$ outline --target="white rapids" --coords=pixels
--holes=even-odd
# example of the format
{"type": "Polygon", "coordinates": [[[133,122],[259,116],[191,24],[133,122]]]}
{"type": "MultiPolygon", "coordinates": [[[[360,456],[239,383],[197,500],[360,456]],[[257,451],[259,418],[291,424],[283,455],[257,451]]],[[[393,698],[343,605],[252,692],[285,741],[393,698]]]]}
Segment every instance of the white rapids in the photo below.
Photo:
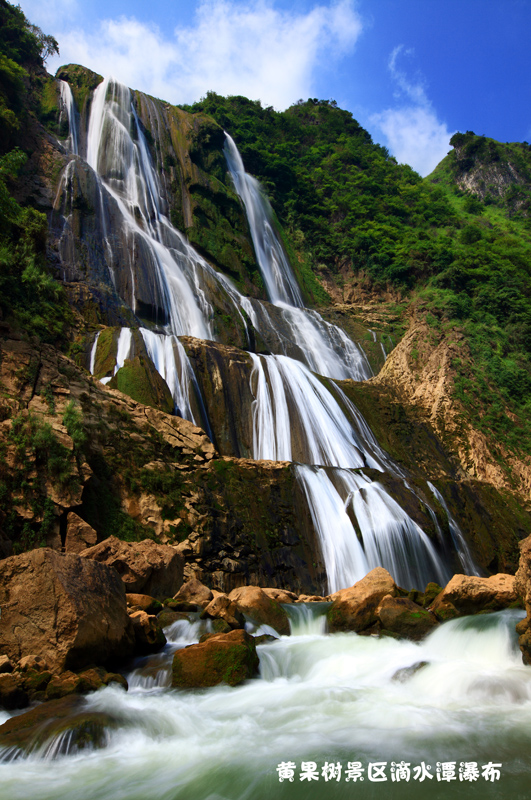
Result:
{"type": "MultiPolygon", "coordinates": [[[[102,750],[87,750],[51,759],[52,748],[0,766],[0,800],[170,800],[267,800],[274,798],[378,798],[458,798],[523,800],[528,797],[528,773],[531,767],[531,669],[522,665],[513,630],[519,612],[505,612],[447,622],[420,643],[346,634],[325,635],[314,628],[300,626],[303,613],[297,612],[293,636],[259,646],[260,676],[234,689],[226,686],[195,692],[140,686],[127,693],[112,686],[87,697],[88,709],[112,714],[119,724],[108,732],[108,745],[102,750]],[[499,782],[439,783],[435,777],[437,762],[455,762],[456,775],[461,762],[502,764],[499,782]],[[433,780],[395,784],[391,779],[390,764],[402,761],[414,768],[423,762],[432,768],[433,780]],[[386,762],[386,787],[366,780],[370,762],[386,762]],[[300,781],[301,762],[315,762],[321,779],[311,786],[300,781]],[[325,782],[321,774],[325,762],[343,765],[341,781],[325,782]],[[347,763],[358,761],[365,774],[364,783],[346,783],[347,763]],[[282,762],[294,762],[295,782],[278,782],[277,766],[282,762]]],[[[192,638],[180,631],[181,645],[192,638]]]]}

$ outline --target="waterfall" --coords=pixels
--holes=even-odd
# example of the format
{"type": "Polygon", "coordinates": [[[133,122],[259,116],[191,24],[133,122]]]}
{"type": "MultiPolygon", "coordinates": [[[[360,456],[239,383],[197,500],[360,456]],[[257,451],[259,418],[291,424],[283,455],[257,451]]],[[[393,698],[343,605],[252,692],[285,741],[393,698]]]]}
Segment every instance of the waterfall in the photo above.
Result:
{"type": "MultiPolygon", "coordinates": [[[[270,348],[272,355],[251,355],[253,458],[296,461],[295,471],[302,486],[321,545],[331,591],[352,584],[374,566],[384,565],[403,586],[421,588],[431,579],[442,581],[449,572],[428,537],[374,476],[388,471],[414,496],[405,474],[379,445],[362,416],[334,380],[364,380],[373,374],[364,353],[341,329],[325,321],[317,312],[305,308],[301,293],[274,224],[271,209],[256,180],[247,174],[233,140],[227,135],[225,153],[235,187],[246,211],[258,263],[271,302],[244,297],[227,277],[215,271],[168,221],[166,201],[129,88],[108,77],[94,91],[87,135],[86,162],[94,172],[108,266],[116,289],[137,315],[146,353],[169,386],[177,412],[197,424],[192,406],[192,395],[201,403],[199,387],[190,362],[178,337],[185,334],[201,339],[215,339],[213,321],[216,296],[242,321],[250,344],[252,338],[248,320],[270,348]],[[153,309],[154,327],[145,327],[142,315],[146,307],[153,309]]],[[[115,373],[131,351],[131,329],[121,328],[115,373]]],[[[97,345],[96,340],[90,357],[93,370],[97,345]]],[[[61,181],[66,193],[72,178],[61,181]]],[[[75,108],[68,118],[75,123],[75,108]]],[[[203,416],[208,429],[208,408],[203,416]]]]}
{"type": "Polygon", "coordinates": [[[456,520],[451,514],[443,497],[439,491],[431,482],[427,481],[427,484],[431,491],[446,513],[449,527],[453,543],[462,567],[465,574],[481,576],[481,572],[476,565],[462,532],[456,520]]]}
{"type": "Polygon", "coordinates": [[[241,157],[233,139],[226,133],[225,154],[237,193],[242,199],[246,208],[249,225],[258,263],[270,300],[275,304],[284,303],[290,306],[300,307],[304,305],[301,294],[284,249],[274,228],[273,213],[269,203],[257,181],[245,171],[241,157]]]}
{"type": "Polygon", "coordinates": [[[63,116],[63,109],[66,114],[69,128],[69,135],[66,143],[69,151],[76,155],[79,153],[78,144],[78,134],[77,115],[74,98],[69,84],[65,81],[59,79],[59,83],[61,102],[62,106],[60,120],[63,116]]]}

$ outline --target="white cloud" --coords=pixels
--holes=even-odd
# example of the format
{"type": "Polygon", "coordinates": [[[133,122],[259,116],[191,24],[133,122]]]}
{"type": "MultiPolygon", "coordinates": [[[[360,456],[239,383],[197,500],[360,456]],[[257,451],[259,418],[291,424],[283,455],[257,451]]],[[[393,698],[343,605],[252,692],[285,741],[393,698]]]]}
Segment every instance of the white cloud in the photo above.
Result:
{"type": "MultiPolygon", "coordinates": [[[[95,31],[76,29],[51,31],[59,41],[62,56],[49,62],[48,69],[70,62],[83,64],[104,75],[111,74],[128,85],[175,103],[193,102],[210,90],[223,94],[240,94],[283,109],[299,98],[311,96],[316,71],[325,58],[329,61],[352,49],[363,27],[351,0],[342,0],[332,5],[316,5],[306,13],[278,10],[267,0],[257,0],[246,7],[233,0],[203,0],[197,9],[193,26],[176,28],[172,35],[161,31],[159,27],[142,23],[132,17],[104,20],[95,31]]],[[[76,0],[53,0],[68,3],[76,0]]]]}
{"type": "Polygon", "coordinates": [[[417,75],[415,80],[409,79],[406,73],[398,67],[398,59],[401,54],[408,56],[414,55],[411,50],[405,51],[401,44],[392,51],[388,66],[396,86],[395,98],[400,99],[405,95],[407,102],[394,108],[389,108],[370,117],[371,123],[381,130],[387,140],[387,147],[400,163],[406,163],[410,165],[423,176],[429,174],[448,152],[450,148],[449,141],[454,132],[448,130],[446,123],[440,121],[427,96],[425,82],[421,76],[417,75]]]}

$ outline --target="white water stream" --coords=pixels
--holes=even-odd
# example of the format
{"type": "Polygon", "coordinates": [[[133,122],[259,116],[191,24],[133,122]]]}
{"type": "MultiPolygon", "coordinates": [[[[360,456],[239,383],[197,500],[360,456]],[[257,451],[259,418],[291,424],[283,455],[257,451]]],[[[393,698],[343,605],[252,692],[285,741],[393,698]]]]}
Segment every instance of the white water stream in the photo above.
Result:
{"type": "MultiPolygon", "coordinates": [[[[128,692],[110,687],[87,697],[88,709],[111,714],[118,723],[109,732],[105,750],[81,751],[52,761],[39,752],[23,760],[0,765],[0,800],[208,800],[304,800],[360,798],[421,799],[527,800],[531,762],[531,669],[523,667],[513,631],[519,612],[507,612],[447,622],[420,643],[346,634],[324,635],[309,614],[304,631],[301,612],[293,635],[258,647],[261,676],[235,688],[224,686],[193,692],[141,686],[128,692]],[[454,762],[456,780],[451,783],[436,780],[437,762],[454,762]],[[477,781],[461,782],[458,777],[460,762],[478,765],[480,776],[477,781]],[[410,781],[392,782],[391,764],[402,761],[410,765],[410,781]],[[310,783],[300,781],[301,762],[315,762],[320,780],[310,783]],[[369,763],[385,762],[386,784],[368,781],[369,763]],[[325,781],[321,773],[325,762],[343,765],[340,780],[325,781]],[[294,781],[278,782],[277,765],[294,761],[294,781]],[[480,769],[490,762],[501,764],[499,781],[485,781],[480,769]],[[359,762],[364,781],[346,782],[348,763],[359,762]],[[414,769],[423,763],[431,768],[433,779],[414,780],[414,769]]],[[[191,627],[178,633],[181,646],[199,632],[191,627]]]]}
{"type": "MultiPolygon", "coordinates": [[[[359,412],[333,382],[328,389],[311,371],[336,379],[370,377],[371,371],[363,352],[338,328],[325,322],[316,312],[304,308],[302,296],[274,224],[271,209],[256,180],[247,174],[233,140],[227,135],[225,151],[234,185],[245,207],[259,266],[273,306],[243,297],[226,277],[215,271],[171,225],[166,215],[167,204],[128,88],[108,77],[94,91],[87,135],[86,161],[95,172],[100,194],[113,203],[127,247],[119,264],[115,242],[118,231],[107,230],[104,249],[110,253],[109,269],[116,279],[118,267],[127,276],[125,301],[137,311],[137,282],[149,283],[165,321],[156,330],[140,327],[147,353],[170,388],[177,412],[194,422],[192,393],[201,404],[200,392],[188,357],[177,337],[184,334],[205,339],[214,339],[212,285],[233,307],[244,323],[243,310],[257,330],[274,342],[277,355],[250,355],[254,366],[251,377],[252,407],[240,413],[252,413],[253,458],[298,461],[297,470],[321,544],[331,590],[352,584],[376,564],[386,567],[403,586],[421,588],[430,580],[444,581],[450,573],[426,535],[382,485],[358,470],[387,471],[402,481],[405,475],[381,448],[359,412]],[[281,354],[295,352],[297,360],[281,354]]],[[[131,330],[121,328],[115,371],[122,366],[131,349],[131,330]]],[[[97,340],[90,357],[92,368],[96,361],[97,340]]],[[[457,548],[463,564],[468,567],[463,548],[457,548]]],[[[75,122],[73,106],[68,117],[75,122]]]]}

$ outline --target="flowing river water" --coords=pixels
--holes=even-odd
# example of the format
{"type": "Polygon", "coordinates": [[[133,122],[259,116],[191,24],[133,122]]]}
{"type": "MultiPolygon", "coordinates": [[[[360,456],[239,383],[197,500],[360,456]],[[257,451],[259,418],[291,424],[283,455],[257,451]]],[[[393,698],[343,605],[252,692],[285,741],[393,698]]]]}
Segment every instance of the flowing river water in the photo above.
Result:
{"type": "MultiPolygon", "coordinates": [[[[311,800],[319,798],[486,798],[528,800],[531,763],[531,670],[522,664],[514,629],[522,613],[510,611],[451,621],[442,625],[420,643],[353,634],[326,635],[322,606],[291,606],[292,634],[258,646],[260,675],[240,686],[188,692],[169,688],[171,656],[175,649],[198,640],[203,623],[180,622],[167,630],[168,644],[162,653],[131,667],[128,691],[112,686],[86,697],[87,707],[111,715],[105,748],[64,753],[64,743],[0,765],[0,800],[311,800]],[[300,780],[315,770],[316,780],[300,780]]],[[[124,299],[135,312],[139,261],[149,273],[153,292],[164,313],[159,327],[141,330],[147,351],[169,386],[180,414],[194,421],[189,397],[196,377],[178,335],[213,339],[211,287],[214,283],[244,322],[248,318],[259,332],[272,324],[271,306],[283,317],[288,336],[269,329],[272,355],[252,355],[254,457],[294,460],[320,541],[331,591],[352,584],[374,566],[385,565],[401,585],[422,588],[428,580],[444,581],[450,573],[441,551],[373,476],[387,471],[403,482],[407,477],[380,447],[362,417],[334,383],[329,390],[311,372],[337,379],[371,377],[363,351],[342,332],[303,306],[301,294],[274,230],[269,207],[255,180],[246,174],[234,143],[227,137],[226,156],[236,189],[245,205],[256,252],[272,306],[242,296],[226,277],[212,269],[168,221],[163,195],[129,90],[109,78],[95,90],[86,137],[80,136],[79,119],[67,84],[60,84],[65,111],[69,115],[71,160],[64,173],[56,204],[64,216],[63,252],[68,252],[70,193],[76,164],[94,170],[109,276],[115,286],[124,286],[124,299]],[[127,259],[117,245],[120,235],[128,240],[127,259]],[[290,434],[297,429],[297,451],[290,434]]],[[[449,528],[464,573],[477,571],[455,518],[449,528]]],[[[126,327],[119,337],[116,371],[127,357],[133,336],[126,327]]],[[[97,336],[90,361],[93,372],[98,342],[97,336]]]]}
{"type": "Polygon", "coordinates": [[[260,676],[236,688],[225,686],[191,692],[165,688],[173,649],[198,640],[200,625],[181,622],[166,631],[171,641],[161,656],[151,657],[152,669],[144,665],[129,676],[130,691],[109,687],[86,698],[89,708],[110,714],[116,721],[104,749],[78,752],[52,759],[41,752],[0,766],[0,799],[5,800],[225,800],[311,800],[321,798],[442,798],[495,798],[499,800],[528,800],[531,763],[531,670],[522,664],[514,629],[521,612],[507,611],[446,622],[420,643],[346,633],[327,636],[323,631],[324,609],[293,606],[292,635],[259,646],[260,676]],[[318,781],[300,780],[302,762],[315,764],[318,781]],[[293,780],[279,781],[279,764],[293,764],[293,780]],[[475,763],[480,776],[475,780],[459,780],[459,768],[462,763],[473,776],[475,763]],[[486,781],[482,773],[489,764],[498,765],[499,779],[486,781]],[[325,764],[334,765],[336,776],[325,782],[322,771],[325,764]],[[401,781],[392,780],[401,761],[408,765],[401,781]],[[374,765],[383,765],[385,781],[369,780],[379,775],[374,765]],[[439,777],[451,775],[454,766],[455,780],[437,780],[437,764],[441,764],[439,777]],[[357,773],[365,780],[346,778],[357,773]],[[425,777],[430,766],[432,778],[425,777]]]}

